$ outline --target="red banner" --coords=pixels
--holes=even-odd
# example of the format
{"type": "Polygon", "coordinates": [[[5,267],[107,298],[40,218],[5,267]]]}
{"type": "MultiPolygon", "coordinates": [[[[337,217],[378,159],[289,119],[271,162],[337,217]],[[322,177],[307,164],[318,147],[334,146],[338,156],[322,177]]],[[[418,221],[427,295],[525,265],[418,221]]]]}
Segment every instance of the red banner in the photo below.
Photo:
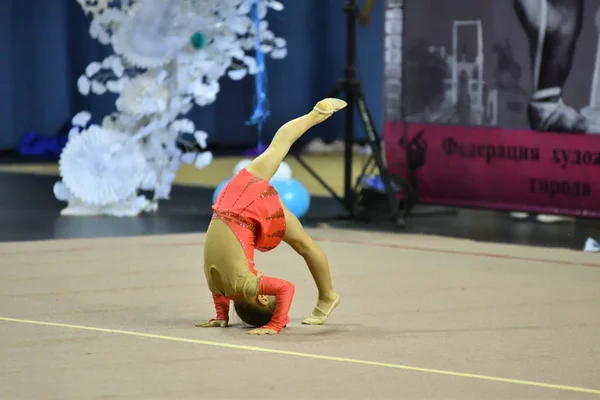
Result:
{"type": "Polygon", "coordinates": [[[390,173],[409,179],[410,169],[415,171],[420,202],[425,203],[559,214],[600,217],[600,137],[593,135],[569,135],[473,126],[453,126],[395,122],[387,122],[385,128],[386,157],[390,173]]]}
{"type": "Polygon", "coordinates": [[[385,140],[387,162],[391,173],[407,178],[413,171],[420,203],[476,207],[568,215],[600,217],[600,0],[547,1],[445,0],[426,0],[420,1],[386,0],[384,51],[385,140]]]}

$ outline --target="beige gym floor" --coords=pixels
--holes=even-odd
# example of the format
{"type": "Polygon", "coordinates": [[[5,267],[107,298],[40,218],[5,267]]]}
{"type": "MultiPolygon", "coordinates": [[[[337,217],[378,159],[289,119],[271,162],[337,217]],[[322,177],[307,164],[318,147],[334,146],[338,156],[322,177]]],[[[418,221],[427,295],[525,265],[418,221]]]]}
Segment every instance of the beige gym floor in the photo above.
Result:
{"type": "Polygon", "coordinates": [[[323,229],[311,231],[330,258],[335,284],[342,296],[341,304],[325,326],[302,326],[299,321],[310,312],[317,295],[305,265],[285,244],[271,252],[257,255],[257,266],[266,273],[295,282],[296,294],[288,327],[277,337],[250,337],[238,323],[224,329],[194,328],[194,322],[213,317],[213,308],[202,270],[202,234],[6,243],[0,246],[0,400],[32,399],[355,399],[452,400],[583,399],[600,398],[600,260],[597,255],[576,251],[491,244],[421,235],[400,235],[323,229]]]}

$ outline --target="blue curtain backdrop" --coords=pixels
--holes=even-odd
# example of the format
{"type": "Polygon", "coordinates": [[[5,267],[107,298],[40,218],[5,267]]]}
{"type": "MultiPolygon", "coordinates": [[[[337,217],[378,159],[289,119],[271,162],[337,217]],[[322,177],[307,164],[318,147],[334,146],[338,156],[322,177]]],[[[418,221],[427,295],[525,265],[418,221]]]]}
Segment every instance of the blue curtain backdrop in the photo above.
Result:
{"type": "MultiPolygon", "coordinates": [[[[92,112],[96,121],[114,109],[115,96],[109,95],[84,97],[77,92],[76,81],[89,62],[102,59],[110,50],[90,38],[88,32],[89,21],[75,0],[2,0],[0,4],[0,45],[2,49],[0,60],[0,150],[14,150],[25,133],[34,132],[47,136],[55,136],[76,112],[84,109],[92,112]]],[[[289,55],[283,60],[267,60],[269,83],[269,96],[272,114],[264,129],[264,140],[268,142],[281,124],[307,110],[319,99],[327,95],[337,80],[343,76],[345,60],[346,26],[342,0],[281,0],[286,8],[282,13],[271,12],[269,21],[274,32],[288,40],[289,55]]],[[[256,128],[244,126],[252,112],[253,77],[236,82],[225,78],[221,80],[222,90],[215,104],[202,108],[197,107],[190,115],[199,128],[209,132],[212,143],[253,146],[256,142],[256,128]]],[[[358,27],[358,65],[364,91],[380,132],[382,128],[382,97],[383,5],[381,1],[368,28],[358,27]]],[[[330,141],[343,135],[343,118],[336,118],[312,131],[306,139],[318,136],[330,141]]],[[[365,135],[357,119],[356,139],[361,140],[365,135]]]]}

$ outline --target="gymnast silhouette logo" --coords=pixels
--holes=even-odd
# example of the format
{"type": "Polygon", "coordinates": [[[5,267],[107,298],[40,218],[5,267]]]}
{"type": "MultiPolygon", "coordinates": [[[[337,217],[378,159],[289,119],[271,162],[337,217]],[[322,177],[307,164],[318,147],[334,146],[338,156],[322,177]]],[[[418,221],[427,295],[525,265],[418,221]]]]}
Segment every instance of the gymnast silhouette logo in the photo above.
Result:
{"type": "Polygon", "coordinates": [[[423,138],[424,130],[420,130],[414,137],[409,139],[408,134],[401,137],[398,143],[406,152],[408,169],[412,171],[416,171],[424,165],[426,161],[426,155],[428,146],[427,141],[423,138]]]}

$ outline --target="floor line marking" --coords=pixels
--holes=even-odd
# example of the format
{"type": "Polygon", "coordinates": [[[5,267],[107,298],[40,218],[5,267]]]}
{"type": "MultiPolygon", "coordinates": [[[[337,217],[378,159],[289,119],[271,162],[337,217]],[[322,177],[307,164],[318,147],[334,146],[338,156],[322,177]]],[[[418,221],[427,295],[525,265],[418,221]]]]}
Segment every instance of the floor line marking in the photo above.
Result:
{"type": "Polygon", "coordinates": [[[291,356],[354,364],[374,366],[392,369],[403,370],[483,380],[558,390],[593,394],[600,395],[600,389],[593,389],[574,386],[562,385],[516,379],[498,377],[436,369],[416,367],[407,365],[387,363],[340,357],[275,349],[202,340],[121,330],[75,325],[5,317],[0,317],[0,321],[25,324],[99,332],[176,342],[190,343],[223,348],[291,356]]]}
{"type": "Polygon", "coordinates": [[[418,246],[389,243],[381,243],[365,241],[332,239],[315,237],[314,240],[322,242],[326,242],[338,244],[347,244],[362,245],[366,246],[419,251],[425,252],[449,254],[473,256],[504,259],[524,261],[539,262],[563,265],[570,265],[592,267],[600,268],[600,263],[591,263],[567,261],[523,256],[517,256],[494,253],[455,250],[447,249],[423,247],[418,246]]]}
{"type": "MultiPolygon", "coordinates": [[[[600,263],[592,263],[578,262],[522,256],[517,256],[494,253],[471,251],[466,251],[424,247],[391,243],[381,243],[365,241],[332,239],[319,237],[313,237],[315,241],[327,243],[361,245],[371,247],[377,247],[404,250],[419,251],[423,252],[449,254],[482,257],[533,262],[538,262],[559,265],[567,265],[591,267],[600,268],[600,263]]],[[[159,246],[174,247],[192,246],[196,245],[200,246],[204,243],[203,239],[196,242],[185,242],[158,244],[159,246]]]]}

